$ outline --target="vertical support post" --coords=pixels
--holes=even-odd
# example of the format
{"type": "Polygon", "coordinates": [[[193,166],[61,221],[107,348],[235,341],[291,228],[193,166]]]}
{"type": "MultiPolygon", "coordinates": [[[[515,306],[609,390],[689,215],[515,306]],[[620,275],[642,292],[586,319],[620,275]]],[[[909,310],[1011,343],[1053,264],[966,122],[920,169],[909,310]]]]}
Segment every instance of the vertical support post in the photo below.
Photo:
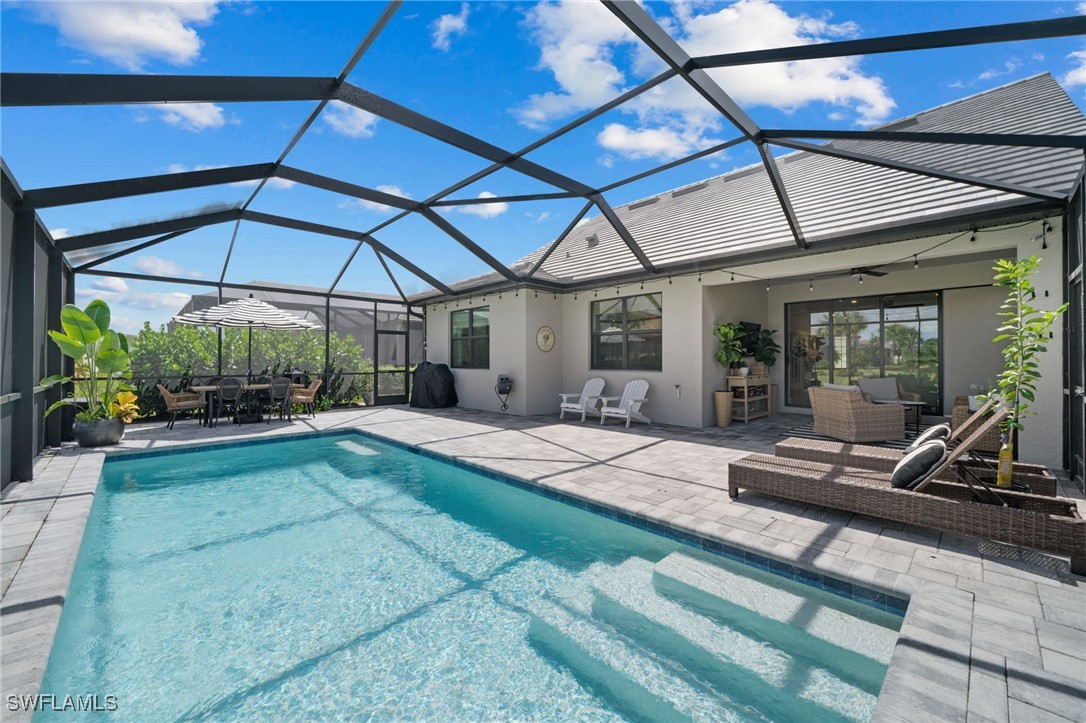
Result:
{"type": "Polygon", "coordinates": [[[34,312],[36,288],[35,257],[37,244],[35,238],[35,213],[33,209],[21,207],[15,209],[14,220],[12,274],[12,337],[15,341],[12,351],[12,389],[21,396],[14,404],[12,423],[11,473],[14,481],[28,481],[32,479],[35,450],[35,431],[39,425],[35,415],[36,360],[40,333],[36,333],[34,312]]]}
{"type": "MultiPolygon", "coordinates": [[[[216,327],[217,341],[217,370],[216,375],[221,376],[223,375],[223,327],[216,327]]],[[[217,288],[217,304],[223,304],[222,288],[221,283],[217,288]]]]}
{"type": "MultiPolygon", "coordinates": [[[[47,310],[47,325],[60,331],[59,321],[64,294],[64,263],[62,254],[54,247],[49,253],[47,272],[46,306],[47,310]]],[[[63,356],[56,344],[42,338],[45,345],[45,367],[43,377],[63,373],[63,356]]],[[[45,445],[54,447],[60,446],[62,434],[62,415],[58,410],[45,419],[45,445]]],[[[54,385],[47,393],[45,402],[49,405],[62,399],[63,385],[54,385]]]]}
{"type": "Polygon", "coordinates": [[[330,295],[325,295],[325,350],[324,373],[322,376],[325,393],[331,400],[330,389],[331,377],[329,368],[330,364],[330,338],[331,316],[331,299],[330,295]]]}
{"type": "MultiPolygon", "coordinates": [[[[76,275],[71,269],[65,269],[63,273],[65,281],[64,286],[64,304],[74,304],[76,299],[76,275]]],[[[74,435],[72,427],[74,421],[74,412],[72,415],[66,414],[61,414],[62,433],[61,437],[63,441],[74,441],[74,435]]],[[[75,376],[75,360],[62,355],[62,364],[61,373],[70,377],[75,376]]]]}

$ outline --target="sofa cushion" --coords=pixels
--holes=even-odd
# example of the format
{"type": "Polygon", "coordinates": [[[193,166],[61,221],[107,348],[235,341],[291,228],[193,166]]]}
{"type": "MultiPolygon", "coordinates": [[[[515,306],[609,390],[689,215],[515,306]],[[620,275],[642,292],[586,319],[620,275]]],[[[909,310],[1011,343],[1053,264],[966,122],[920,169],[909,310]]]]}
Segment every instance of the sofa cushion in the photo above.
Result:
{"type": "Polygon", "coordinates": [[[893,376],[888,378],[863,378],[858,380],[858,385],[863,392],[871,395],[874,400],[896,400],[900,399],[897,383],[897,379],[893,376]]]}
{"type": "Polygon", "coordinates": [[[852,385],[830,384],[821,384],[821,388],[826,389],[840,391],[851,391],[859,392],[860,390],[859,386],[852,385]]]}
{"type": "Polygon", "coordinates": [[[949,424],[944,423],[932,426],[919,435],[913,443],[907,447],[906,452],[912,451],[928,441],[935,439],[940,439],[945,441],[950,436],[952,431],[949,424]]]}
{"type": "Polygon", "coordinates": [[[908,452],[896,466],[891,476],[891,485],[896,488],[913,489],[916,485],[941,464],[947,452],[945,443],[941,440],[932,440],[925,443],[916,449],[908,452]]]}

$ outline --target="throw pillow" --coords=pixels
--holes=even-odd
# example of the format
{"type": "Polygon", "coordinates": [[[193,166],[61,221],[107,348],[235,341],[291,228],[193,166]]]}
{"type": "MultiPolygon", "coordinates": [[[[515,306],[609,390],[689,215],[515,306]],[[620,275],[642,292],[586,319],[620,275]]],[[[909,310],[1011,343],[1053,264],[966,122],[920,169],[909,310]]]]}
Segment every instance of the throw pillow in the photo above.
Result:
{"type": "Polygon", "coordinates": [[[941,440],[931,440],[905,455],[895,468],[891,477],[891,485],[896,488],[912,489],[937,467],[941,464],[947,452],[945,442],[941,440]]]}
{"type": "Polygon", "coordinates": [[[948,439],[951,433],[951,428],[949,424],[943,423],[944,424],[935,425],[929,428],[919,435],[913,443],[906,448],[906,453],[917,448],[926,442],[935,439],[940,439],[944,440],[948,439]]]}
{"type": "Polygon", "coordinates": [[[858,384],[863,392],[871,394],[874,400],[896,400],[900,399],[898,390],[896,377],[887,377],[885,378],[863,378],[858,380],[858,384]]]}

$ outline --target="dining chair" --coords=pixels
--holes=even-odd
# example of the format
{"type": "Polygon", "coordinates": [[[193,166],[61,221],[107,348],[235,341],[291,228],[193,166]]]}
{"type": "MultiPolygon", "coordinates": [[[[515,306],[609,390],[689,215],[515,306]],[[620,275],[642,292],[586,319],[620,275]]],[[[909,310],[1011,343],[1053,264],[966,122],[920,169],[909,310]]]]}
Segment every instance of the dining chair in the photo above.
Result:
{"type": "Polygon", "coordinates": [[[285,377],[278,377],[270,382],[269,390],[267,391],[269,399],[268,424],[270,424],[272,413],[277,406],[279,410],[279,418],[282,420],[285,414],[289,422],[290,418],[292,391],[292,385],[290,379],[285,377]]]}
{"type": "Polygon", "coordinates": [[[243,388],[243,384],[239,379],[232,377],[226,377],[219,382],[216,397],[216,410],[212,420],[213,426],[217,425],[217,421],[224,411],[233,411],[233,420],[237,423],[243,388]]]}

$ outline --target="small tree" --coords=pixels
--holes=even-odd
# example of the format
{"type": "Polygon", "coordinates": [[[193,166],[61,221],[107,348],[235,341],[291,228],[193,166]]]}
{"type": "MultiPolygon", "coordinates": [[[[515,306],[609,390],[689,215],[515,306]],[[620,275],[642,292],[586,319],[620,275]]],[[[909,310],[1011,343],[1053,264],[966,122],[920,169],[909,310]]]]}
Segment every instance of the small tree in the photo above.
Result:
{"type": "Polygon", "coordinates": [[[1022,430],[1021,418],[1035,398],[1036,382],[1041,376],[1036,362],[1037,356],[1047,350],[1047,335],[1052,325],[1067,309],[1066,303],[1054,311],[1038,310],[1030,304],[1037,294],[1029,278],[1041,263],[1036,255],[1024,260],[997,260],[995,268],[995,285],[1007,287],[1009,291],[998,315],[1005,318],[1005,323],[996,330],[1000,333],[993,339],[994,343],[1006,341],[1003,351],[1005,370],[998,376],[997,390],[992,390],[988,396],[998,396],[1011,411],[1004,428],[1008,433],[1013,429],[1022,430]]]}

